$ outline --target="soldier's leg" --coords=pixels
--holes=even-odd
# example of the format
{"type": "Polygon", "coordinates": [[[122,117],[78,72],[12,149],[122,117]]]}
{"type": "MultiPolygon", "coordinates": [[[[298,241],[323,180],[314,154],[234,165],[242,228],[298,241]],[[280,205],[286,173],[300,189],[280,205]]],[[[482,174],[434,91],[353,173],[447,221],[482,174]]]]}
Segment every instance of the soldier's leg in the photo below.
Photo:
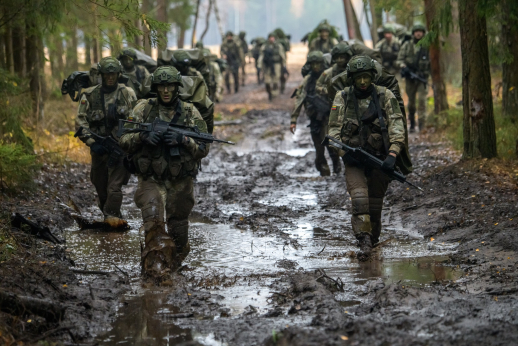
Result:
{"type": "Polygon", "coordinates": [[[425,128],[426,120],[426,105],[427,91],[425,87],[424,83],[418,83],[416,90],[418,103],[417,107],[418,119],[419,131],[421,131],[425,128]]]}
{"type": "Polygon", "coordinates": [[[242,70],[241,76],[242,84],[240,85],[245,86],[245,80],[246,76],[245,69],[246,65],[247,64],[243,63],[241,68],[242,70]]]}
{"type": "Polygon", "coordinates": [[[176,256],[176,248],[172,238],[166,233],[164,225],[164,208],[167,191],[165,185],[150,179],[145,180],[139,177],[138,186],[134,198],[135,203],[140,209],[142,213],[144,233],[145,235],[145,246],[142,255],[142,272],[144,274],[156,277],[160,276],[166,268],[173,268],[178,264],[175,262],[176,256]]]}
{"type": "Polygon", "coordinates": [[[234,84],[234,91],[236,94],[239,90],[239,67],[236,67],[233,72],[234,84]]]}
{"type": "Polygon", "coordinates": [[[369,212],[372,229],[372,240],[373,244],[377,243],[380,237],[382,226],[381,218],[382,216],[383,200],[389,184],[391,180],[379,170],[372,170],[368,175],[367,179],[368,183],[369,203],[369,212]]]}
{"type": "Polygon", "coordinates": [[[229,94],[231,93],[230,82],[230,76],[231,72],[230,71],[230,66],[225,73],[225,78],[224,76],[225,82],[225,84],[227,89],[227,93],[229,94]]]}
{"type": "Polygon", "coordinates": [[[120,210],[122,202],[123,197],[122,190],[122,185],[127,184],[130,174],[124,166],[121,158],[118,164],[112,167],[108,167],[108,178],[107,195],[107,199],[105,203],[103,211],[105,215],[114,216],[118,218],[122,218],[121,212],[120,210]]]}
{"type": "Polygon", "coordinates": [[[372,247],[372,242],[371,238],[372,234],[372,229],[369,211],[369,196],[367,180],[364,169],[356,166],[349,163],[345,163],[345,176],[347,189],[351,197],[352,205],[352,212],[351,221],[353,233],[359,241],[360,251],[357,256],[359,260],[366,260],[370,255],[372,247]]]}
{"type": "Polygon", "coordinates": [[[280,80],[281,68],[281,64],[277,63],[275,64],[274,65],[274,69],[272,77],[272,93],[274,97],[278,96],[279,94],[280,80]]]}
{"type": "Polygon", "coordinates": [[[191,177],[187,177],[168,182],[167,189],[166,215],[168,232],[173,239],[176,245],[178,257],[177,260],[179,263],[185,259],[190,250],[188,235],[189,225],[188,218],[194,205],[193,180],[191,177]]]}
{"type": "Polygon", "coordinates": [[[263,71],[264,80],[265,86],[266,91],[268,95],[268,99],[271,101],[273,97],[272,92],[272,80],[271,69],[269,68],[265,68],[263,71]]]}
{"type": "Polygon", "coordinates": [[[410,123],[410,130],[413,131],[415,130],[415,124],[416,102],[416,97],[417,87],[415,82],[407,78],[405,81],[405,90],[407,94],[408,100],[408,115],[410,123]]]}
{"type": "Polygon", "coordinates": [[[317,120],[313,118],[310,118],[310,131],[313,143],[316,151],[316,155],[315,164],[316,168],[320,173],[321,176],[330,176],[330,170],[325,157],[325,148],[322,144],[322,133],[324,133],[323,128],[323,122],[317,120]]]}
{"type": "MultiPolygon", "coordinates": [[[[342,164],[339,156],[337,152],[338,151],[333,150],[328,147],[327,146],[327,150],[332,160],[333,167],[333,171],[335,174],[339,174],[341,172],[342,164]]],[[[325,138],[325,136],[328,132],[328,120],[327,118],[323,121],[323,125],[322,130],[320,133],[320,144],[325,138]]]]}
{"type": "Polygon", "coordinates": [[[105,216],[104,211],[105,204],[108,197],[108,168],[107,164],[108,160],[108,155],[99,155],[92,152],[91,155],[92,162],[91,166],[90,177],[91,181],[95,188],[98,196],[99,202],[99,207],[105,216]]]}
{"type": "Polygon", "coordinates": [[[285,87],[287,79],[286,75],[284,74],[282,66],[281,66],[280,83],[280,93],[283,94],[285,90],[285,87]]]}

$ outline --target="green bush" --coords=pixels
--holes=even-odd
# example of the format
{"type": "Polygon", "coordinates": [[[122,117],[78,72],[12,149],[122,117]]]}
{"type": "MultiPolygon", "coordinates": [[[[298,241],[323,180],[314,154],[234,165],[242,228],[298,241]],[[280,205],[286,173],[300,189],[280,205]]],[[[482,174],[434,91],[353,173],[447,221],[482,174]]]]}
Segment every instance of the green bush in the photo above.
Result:
{"type": "Polygon", "coordinates": [[[39,164],[36,161],[36,156],[33,154],[29,154],[25,148],[19,144],[9,143],[0,143],[0,179],[1,189],[13,191],[22,188],[30,188],[33,184],[33,177],[39,168],[39,164]]]}

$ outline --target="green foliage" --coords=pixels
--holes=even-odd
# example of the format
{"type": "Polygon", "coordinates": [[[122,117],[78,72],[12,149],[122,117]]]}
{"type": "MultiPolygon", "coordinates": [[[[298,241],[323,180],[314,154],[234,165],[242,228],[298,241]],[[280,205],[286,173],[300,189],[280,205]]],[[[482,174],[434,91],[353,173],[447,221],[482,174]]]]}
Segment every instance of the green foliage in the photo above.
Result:
{"type": "Polygon", "coordinates": [[[329,24],[327,20],[323,20],[317,26],[311,33],[308,37],[308,46],[311,42],[311,41],[319,36],[319,30],[321,25],[326,24],[330,29],[329,37],[338,39],[339,37],[338,31],[336,27],[330,24],[329,24]]]}
{"type": "Polygon", "coordinates": [[[33,178],[40,166],[36,161],[36,155],[27,153],[24,147],[13,143],[8,144],[0,142],[0,182],[2,190],[5,189],[12,191],[19,189],[32,187],[33,183],[33,178]]]}

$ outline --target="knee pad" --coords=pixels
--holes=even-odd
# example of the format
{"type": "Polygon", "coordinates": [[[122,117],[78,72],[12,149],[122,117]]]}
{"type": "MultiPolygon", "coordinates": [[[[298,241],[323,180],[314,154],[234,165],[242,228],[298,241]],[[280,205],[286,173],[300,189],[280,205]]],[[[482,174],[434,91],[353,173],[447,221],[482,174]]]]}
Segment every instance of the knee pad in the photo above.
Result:
{"type": "Polygon", "coordinates": [[[369,201],[368,197],[356,197],[352,196],[352,214],[354,215],[369,214],[369,201]]]}
{"type": "Polygon", "coordinates": [[[142,216],[144,222],[147,222],[153,220],[162,221],[164,220],[159,220],[160,213],[159,206],[160,205],[154,204],[149,204],[141,208],[142,216]]]}
{"type": "Polygon", "coordinates": [[[353,215],[351,218],[352,228],[355,235],[357,236],[363,233],[371,234],[372,228],[369,214],[362,214],[358,215],[353,215]]]}

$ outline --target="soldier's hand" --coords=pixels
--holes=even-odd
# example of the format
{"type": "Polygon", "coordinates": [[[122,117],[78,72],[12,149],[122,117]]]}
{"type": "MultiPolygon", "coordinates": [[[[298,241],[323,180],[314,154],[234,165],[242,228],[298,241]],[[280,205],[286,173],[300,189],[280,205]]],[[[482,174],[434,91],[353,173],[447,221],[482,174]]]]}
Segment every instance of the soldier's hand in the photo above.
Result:
{"type": "Polygon", "coordinates": [[[141,132],[140,137],[143,142],[150,145],[155,146],[159,144],[161,140],[160,135],[158,132],[152,131],[150,132],[141,132]]]}
{"type": "Polygon", "coordinates": [[[164,143],[169,146],[175,146],[184,142],[184,136],[178,133],[170,131],[169,131],[164,134],[164,143]]]}
{"type": "Polygon", "coordinates": [[[400,66],[401,70],[402,69],[407,67],[406,64],[402,63],[400,66]]]}
{"type": "Polygon", "coordinates": [[[104,155],[108,153],[108,152],[105,147],[98,143],[93,143],[90,147],[91,151],[98,155],[104,155]]]}
{"type": "Polygon", "coordinates": [[[394,169],[396,161],[396,154],[393,152],[389,152],[389,154],[383,162],[381,167],[382,169],[383,170],[391,172],[395,170],[394,169]]]}
{"type": "Polygon", "coordinates": [[[290,130],[292,134],[294,134],[296,130],[296,124],[291,124],[290,126],[290,130]]]}

